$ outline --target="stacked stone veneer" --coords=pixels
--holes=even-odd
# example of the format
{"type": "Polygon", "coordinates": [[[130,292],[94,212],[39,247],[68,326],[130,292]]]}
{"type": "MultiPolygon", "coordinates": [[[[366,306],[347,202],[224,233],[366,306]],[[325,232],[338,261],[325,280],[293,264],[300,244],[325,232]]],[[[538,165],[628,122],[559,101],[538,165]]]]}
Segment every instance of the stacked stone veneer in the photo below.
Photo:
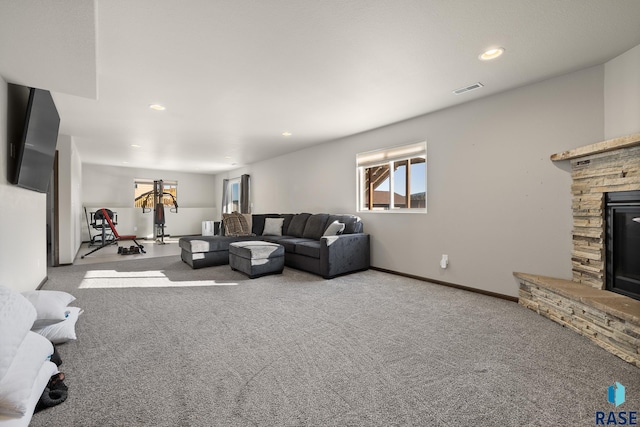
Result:
{"type": "Polygon", "coordinates": [[[571,160],[572,176],[573,181],[571,189],[573,197],[572,207],[573,211],[573,241],[572,262],[573,280],[580,283],[599,289],[605,289],[605,208],[604,193],[609,192],[640,190],[640,146],[612,151],[571,160]]]}
{"type": "Polygon", "coordinates": [[[601,347],[628,362],[640,367],[640,302],[624,296],[603,290],[597,290],[572,281],[519,273],[515,273],[520,285],[519,298],[520,304],[588,338],[601,347]]]}
{"type": "Polygon", "coordinates": [[[605,222],[605,193],[612,192],[640,190],[640,133],[579,148],[550,156],[553,161],[570,160],[572,175],[573,247],[571,255],[572,267],[572,280],[559,279],[514,272],[519,282],[519,303],[528,308],[589,338],[603,348],[640,368],[640,301],[605,290],[606,279],[605,222]]]}

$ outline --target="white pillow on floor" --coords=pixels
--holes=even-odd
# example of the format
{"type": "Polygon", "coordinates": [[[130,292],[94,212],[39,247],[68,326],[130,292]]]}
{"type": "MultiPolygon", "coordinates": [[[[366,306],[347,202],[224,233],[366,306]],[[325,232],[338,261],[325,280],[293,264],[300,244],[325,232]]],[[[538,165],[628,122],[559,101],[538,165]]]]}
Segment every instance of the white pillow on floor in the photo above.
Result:
{"type": "Polygon", "coordinates": [[[36,318],[36,311],[34,307],[25,297],[14,291],[6,287],[0,286],[0,381],[5,376],[18,351],[20,346],[30,329],[31,329],[36,318]]]}
{"type": "Polygon", "coordinates": [[[31,390],[31,394],[26,404],[26,410],[24,415],[20,417],[10,416],[0,414],[0,427],[25,427],[29,425],[34,411],[37,404],[52,376],[59,373],[58,367],[52,362],[46,361],[42,366],[38,373],[31,390]]]}
{"type": "Polygon", "coordinates": [[[34,328],[33,331],[45,337],[54,344],[60,344],[71,340],[75,340],[76,338],[75,326],[79,316],[84,311],[78,307],[67,307],[66,310],[68,314],[65,320],[59,322],[42,328],[34,328]]]}
{"type": "Polygon", "coordinates": [[[66,292],[58,291],[41,290],[39,291],[33,291],[23,292],[22,295],[34,305],[37,313],[36,321],[34,323],[33,328],[40,328],[66,319],[66,309],[69,303],[77,299],[72,295],[66,292]]]}
{"type": "Polygon", "coordinates": [[[0,414],[17,417],[21,417],[26,413],[34,383],[44,363],[47,362],[53,353],[53,346],[50,341],[39,335],[29,331],[21,344],[15,357],[5,376],[0,381],[0,414]]]}

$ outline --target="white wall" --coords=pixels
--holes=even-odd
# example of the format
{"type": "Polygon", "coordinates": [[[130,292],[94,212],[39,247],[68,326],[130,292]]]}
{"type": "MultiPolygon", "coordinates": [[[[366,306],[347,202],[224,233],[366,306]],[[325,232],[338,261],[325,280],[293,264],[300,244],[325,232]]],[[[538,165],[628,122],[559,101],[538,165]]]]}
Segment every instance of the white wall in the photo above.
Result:
{"type": "Polygon", "coordinates": [[[517,284],[511,273],[517,271],[567,278],[571,277],[571,210],[570,177],[566,164],[551,163],[549,156],[557,152],[603,140],[603,65],[592,68],[503,93],[350,137],[313,147],[219,175],[216,184],[216,200],[221,197],[222,178],[238,176],[242,173],[251,174],[253,212],[303,212],[356,213],[355,158],[357,153],[426,139],[428,144],[428,214],[393,213],[361,213],[366,231],[371,234],[373,266],[517,297],[517,284]],[[449,254],[449,268],[443,271],[438,264],[442,254],[449,254]]]}
{"type": "MultiPolygon", "coordinates": [[[[165,233],[175,236],[195,234],[201,234],[202,221],[214,219],[215,211],[214,187],[215,175],[121,167],[111,167],[92,164],[84,164],[82,170],[82,203],[88,213],[104,207],[117,212],[118,218],[117,230],[121,234],[136,235],[140,237],[149,237],[153,235],[153,212],[143,214],[140,208],[133,208],[134,192],[134,181],[137,179],[178,181],[178,213],[172,213],[165,209],[166,227],[165,233]]],[[[87,241],[90,236],[83,216],[82,223],[82,240],[87,241]]],[[[93,229],[91,234],[98,234],[93,229]]]]}
{"type": "Polygon", "coordinates": [[[80,157],[72,137],[65,135],[59,135],[57,144],[58,156],[58,199],[59,207],[58,211],[59,219],[59,264],[72,264],[82,242],[81,230],[84,220],[81,197],[82,177],[82,165],[80,157]]]}
{"type": "Polygon", "coordinates": [[[606,63],[605,68],[604,88],[605,96],[605,139],[610,139],[640,132],[640,44],[632,49],[606,63]]]}
{"type": "Polygon", "coordinates": [[[21,292],[34,289],[47,277],[46,242],[46,195],[14,186],[7,182],[7,83],[0,77],[0,198],[1,202],[0,211],[0,285],[9,287],[21,292]]]}

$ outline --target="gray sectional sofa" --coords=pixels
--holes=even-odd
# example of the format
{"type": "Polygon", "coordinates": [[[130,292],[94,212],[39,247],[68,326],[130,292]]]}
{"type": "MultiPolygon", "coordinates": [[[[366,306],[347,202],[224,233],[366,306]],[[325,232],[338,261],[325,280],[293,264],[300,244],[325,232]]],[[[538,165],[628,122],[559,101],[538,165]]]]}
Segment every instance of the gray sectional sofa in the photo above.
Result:
{"type": "Polygon", "coordinates": [[[344,274],[368,269],[370,265],[370,235],[363,233],[363,225],[359,217],[352,215],[342,215],[301,213],[299,214],[251,214],[251,235],[229,236],[193,236],[180,238],[179,242],[182,260],[194,269],[229,263],[229,246],[232,242],[255,240],[277,243],[284,247],[286,266],[314,273],[328,279],[344,274]],[[344,224],[344,230],[338,235],[325,235],[328,226],[337,222],[344,224]],[[281,229],[274,231],[274,223],[282,223],[281,229]],[[268,227],[265,233],[265,223],[268,227]]]}

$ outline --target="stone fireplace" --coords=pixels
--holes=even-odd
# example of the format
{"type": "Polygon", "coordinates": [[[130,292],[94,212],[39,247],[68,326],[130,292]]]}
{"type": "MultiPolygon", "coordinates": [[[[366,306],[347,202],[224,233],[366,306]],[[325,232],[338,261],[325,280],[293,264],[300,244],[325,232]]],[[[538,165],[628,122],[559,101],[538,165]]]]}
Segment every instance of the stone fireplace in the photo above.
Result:
{"type": "Polygon", "coordinates": [[[635,234],[634,209],[640,209],[640,205],[622,207],[621,202],[632,201],[640,192],[640,134],[617,138],[550,156],[552,161],[571,161],[573,228],[572,232],[573,248],[571,255],[572,281],[514,272],[520,283],[519,301],[523,305],[588,337],[605,349],[640,367],[640,300],[633,299],[635,286],[640,283],[640,243],[635,234]],[[612,284],[620,277],[620,289],[612,289],[612,284]],[[626,262],[627,267],[619,268],[619,262],[626,262]],[[612,243],[616,237],[623,242],[612,243]]]}

